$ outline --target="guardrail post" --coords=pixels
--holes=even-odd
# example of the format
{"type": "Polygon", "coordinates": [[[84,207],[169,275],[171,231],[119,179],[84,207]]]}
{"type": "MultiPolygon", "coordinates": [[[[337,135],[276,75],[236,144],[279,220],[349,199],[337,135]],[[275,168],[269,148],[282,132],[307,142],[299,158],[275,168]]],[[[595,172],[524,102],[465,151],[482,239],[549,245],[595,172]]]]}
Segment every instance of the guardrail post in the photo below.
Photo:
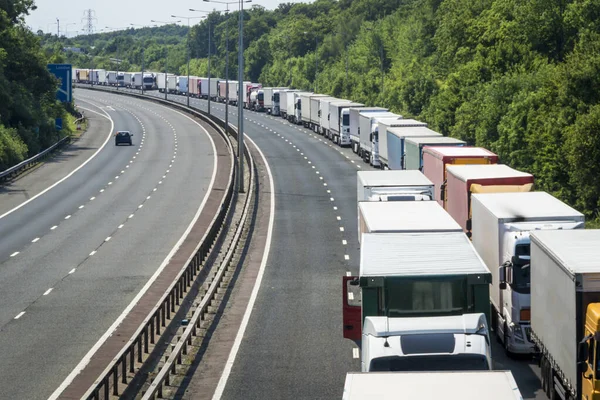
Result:
{"type": "Polygon", "coordinates": [[[130,357],[130,372],[133,373],[134,373],[135,354],[135,345],[133,345],[130,349],[129,353],[130,357]]]}
{"type": "Polygon", "coordinates": [[[138,348],[138,362],[141,363],[142,363],[143,360],[142,353],[141,338],[138,338],[137,342],[138,348]]]}
{"type": "Polygon", "coordinates": [[[121,362],[122,368],[122,382],[123,384],[127,384],[127,359],[125,354],[122,358],[121,362]]]}
{"type": "Polygon", "coordinates": [[[167,299],[166,303],[163,304],[163,309],[161,315],[162,323],[161,321],[163,328],[166,324],[166,313],[168,312],[169,306],[169,297],[167,297],[167,299]]]}
{"type": "Polygon", "coordinates": [[[114,366],[113,369],[113,394],[114,396],[118,396],[118,377],[117,366],[114,366]]]}
{"type": "Polygon", "coordinates": [[[147,355],[149,351],[148,348],[148,331],[147,326],[144,330],[144,351],[147,355]]]}
{"type": "Polygon", "coordinates": [[[155,316],[154,320],[155,326],[155,333],[158,335],[160,335],[160,316],[162,312],[162,307],[160,307],[159,309],[158,307],[157,313],[155,316]]]}
{"type": "MultiPolygon", "coordinates": [[[[158,386],[158,398],[162,398],[163,397],[162,388],[162,386],[164,385],[160,384],[158,386]]],[[[168,375],[167,377],[167,382],[168,380],[168,375]]]]}
{"type": "Polygon", "coordinates": [[[149,330],[150,328],[150,342],[151,344],[155,344],[155,332],[154,323],[154,319],[153,317],[150,321],[149,330]]]}
{"type": "Polygon", "coordinates": [[[187,341],[185,341],[183,347],[183,354],[186,355],[187,355],[187,341]]]}
{"type": "MultiPolygon", "coordinates": [[[[170,386],[170,373],[167,372],[165,375],[165,383],[163,383],[167,386],[170,386]]],[[[162,390],[161,393],[160,392],[159,396],[162,397],[162,390]]]]}
{"type": "Polygon", "coordinates": [[[107,400],[108,400],[110,396],[109,395],[109,386],[110,388],[109,381],[109,377],[106,377],[104,380],[104,399],[107,400]]]}

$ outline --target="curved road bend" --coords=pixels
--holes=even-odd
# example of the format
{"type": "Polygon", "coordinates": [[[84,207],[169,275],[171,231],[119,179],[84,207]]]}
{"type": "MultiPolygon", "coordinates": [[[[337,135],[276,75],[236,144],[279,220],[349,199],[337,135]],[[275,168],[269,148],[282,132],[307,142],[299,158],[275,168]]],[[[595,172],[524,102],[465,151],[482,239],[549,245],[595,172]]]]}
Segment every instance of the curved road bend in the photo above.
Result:
{"type": "MultiPolygon", "coordinates": [[[[87,164],[54,188],[0,219],[0,335],[0,384],[3,398],[47,399],[118,317],[158,268],[193,219],[208,190],[214,171],[214,154],[211,140],[193,121],[177,113],[151,103],[107,94],[76,90],[77,103],[91,111],[93,125],[88,133],[105,138],[114,130],[129,130],[135,134],[133,146],[115,146],[112,138],[87,164]]],[[[1,193],[0,204],[4,204],[4,198],[10,193],[1,193]]],[[[101,141],[92,140],[89,146],[97,146],[101,141]]],[[[31,173],[32,178],[41,171],[31,173]]]]}
{"type": "MultiPolygon", "coordinates": [[[[309,216],[314,207],[320,210],[321,206],[304,207],[301,213],[293,210],[302,207],[294,201],[280,195],[284,187],[296,187],[294,182],[289,181],[287,157],[293,157],[288,148],[277,146],[272,131],[284,136],[283,142],[292,148],[295,144],[313,164],[323,174],[336,202],[344,230],[348,248],[343,254],[350,258],[345,265],[352,274],[358,273],[359,246],[357,236],[356,177],[354,171],[360,169],[372,169],[361,161],[349,148],[342,148],[298,125],[291,125],[281,118],[245,110],[245,131],[263,150],[273,171],[275,181],[277,211],[271,252],[255,308],[222,397],[228,399],[299,397],[297,398],[327,398],[341,396],[346,371],[360,371],[360,365],[352,352],[352,346],[341,335],[341,278],[344,267],[338,264],[341,255],[338,244],[343,235],[322,241],[318,228],[306,235],[306,221],[312,220],[309,216]],[[275,285],[268,286],[267,281],[273,282],[276,275],[285,279],[278,278],[280,297],[273,293],[275,285]],[[299,279],[299,275],[324,279],[310,285],[299,279]],[[297,299],[285,299],[286,290],[300,291],[297,299]],[[314,265],[308,262],[314,253],[326,255],[314,265]],[[289,238],[280,237],[282,223],[286,225],[289,238]],[[296,260],[290,264],[280,264],[282,257],[296,260]],[[320,297],[319,307],[315,307],[314,300],[320,297]],[[288,245],[287,254],[279,247],[288,245]],[[332,265],[340,270],[331,274],[332,265]],[[321,290],[325,285],[329,289],[323,294],[321,290]],[[291,146],[284,140],[293,141],[291,146]],[[274,344],[269,349],[269,341],[274,344]]],[[[523,358],[509,358],[493,340],[494,369],[511,369],[524,399],[546,399],[540,388],[539,369],[534,360],[523,358]]],[[[205,377],[199,376],[190,383],[190,398],[212,398],[204,393],[208,385],[205,377]]],[[[217,116],[223,119],[225,106],[211,101],[211,111],[217,116]]],[[[207,111],[206,100],[190,99],[190,106],[207,111]]],[[[237,125],[237,107],[229,106],[231,124],[237,125]]],[[[183,96],[169,95],[169,99],[185,104],[187,99],[183,96]]],[[[325,217],[319,224],[330,223],[330,217],[325,217]]],[[[310,173],[305,170],[308,183],[310,173]]],[[[149,93],[161,97],[165,94],[149,93]]]]}

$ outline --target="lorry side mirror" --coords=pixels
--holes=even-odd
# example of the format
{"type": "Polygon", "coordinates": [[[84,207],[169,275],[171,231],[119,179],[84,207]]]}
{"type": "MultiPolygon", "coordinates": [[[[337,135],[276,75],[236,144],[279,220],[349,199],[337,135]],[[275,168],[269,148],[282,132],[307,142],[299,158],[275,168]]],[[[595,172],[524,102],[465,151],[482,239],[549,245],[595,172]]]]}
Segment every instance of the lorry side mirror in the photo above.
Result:
{"type": "MultiPolygon", "coordinates": [[[[584,338],[578,345],[578,353],[577,360],[579,364],[583,364],[587,363],[589,356],[589,345],[587,341],[588,338],[584,338]]],[[[584,372],[586,371],[581,371],[584,372]]]]}
{"type": "Polygon", "coordinates": [[[506,277],[507,269],[506,264],[499,267],[499,287],[501,290],[505,290],[507,288],[506,277]]]}
{"type": "Polygon", "coordinates": [[[446,185],[444,182],[440,187],[440,200],[443,202],[445,202],[446,199],[444,198],[446,197],[445,194],[446,185]]]}
{"type": "Polygon", "coordinates": [[[466,222],[466,228],[468,232],[469,230],[469,233],[472,229],[472,219],[468,219],[466,222]]]}

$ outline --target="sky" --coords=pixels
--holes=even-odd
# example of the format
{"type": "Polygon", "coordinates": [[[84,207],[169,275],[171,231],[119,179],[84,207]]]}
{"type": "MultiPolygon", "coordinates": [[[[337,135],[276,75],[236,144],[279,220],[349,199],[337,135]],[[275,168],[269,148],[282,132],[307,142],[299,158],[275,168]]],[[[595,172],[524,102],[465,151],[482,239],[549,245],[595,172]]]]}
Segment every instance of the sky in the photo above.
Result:
{"type": "MultiPolygon", "coordinates": [[[[148,26],[155,24],[150,20],[163,21],[177,21],[170,15],[187,16],[199,16],[203,14],[188,11],[190,8],[209,11],[215,10],[225,10],[225,5],[214,3],[208,3],[201,0],[102,0],[77,1],[73,0],[34,0],[38,10],[33,11],[25,19],[27,25],[35,32],[40,31],[57,33],[57,18],[59,19],[61,35],[68,34],[69,38],[82,31],[87,24],[86,11],[90,9],[93,11],[95,33],[106,27],[113,28],[123,28],[133,25],[148,26]]],[[[282,2],[296,2],[300,0],[253,0],[253,2],[244,4],[244,8],[254,4],[258,4],[268,9],[274,9],[282,2]]],[[[230,4],[230,10],[236,9],[237,4],[230,4]]],[[[183,19],[181,24],[187,25],[187,20],[183,19]]],[[[198,20],[189,20],[192,24],[198,20]]]]}

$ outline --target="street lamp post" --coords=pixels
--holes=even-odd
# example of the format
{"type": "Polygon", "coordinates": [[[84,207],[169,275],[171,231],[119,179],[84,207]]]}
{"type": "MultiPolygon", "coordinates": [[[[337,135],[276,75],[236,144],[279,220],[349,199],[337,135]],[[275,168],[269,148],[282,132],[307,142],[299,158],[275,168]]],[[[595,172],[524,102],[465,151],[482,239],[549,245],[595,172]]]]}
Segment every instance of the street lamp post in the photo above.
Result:
{"type": "Polygon", "coordinates": [[[188,23],[187,44],[187,88],[186,93],[187,103],[187,107],[190,107],[190,19],[201,19],[205,16],[199,17],[193,17],[181,16],[171,15],[172,18],[178,18],[187,19],[188,23]]]}
{"type": "MultiPolygon", "coordinates": [[[[243,102],[241,100],[243,85],[244,57],[243,59],[243,3],[251,2],[253,0],[239,0],[240,11],[239,18],[239,37],[238,60],[238,99],[237,103],[238,107],[238,161],[239,165],[238,168],[239,172],[238,177],[238,193],[245,193],[244,186],[243,162],[244,146],[243,109],[243,102]]],[[[226,4],[228,3],[215,0],[203,0],[209,2],[222,3],[226,4]]]]}
{"type": "Polygon", "coordinates": [[[77,25],[77,23],[69,23],[65,24],[65,35],[68,39],[68,27],[71,25],[77,25]]]}

